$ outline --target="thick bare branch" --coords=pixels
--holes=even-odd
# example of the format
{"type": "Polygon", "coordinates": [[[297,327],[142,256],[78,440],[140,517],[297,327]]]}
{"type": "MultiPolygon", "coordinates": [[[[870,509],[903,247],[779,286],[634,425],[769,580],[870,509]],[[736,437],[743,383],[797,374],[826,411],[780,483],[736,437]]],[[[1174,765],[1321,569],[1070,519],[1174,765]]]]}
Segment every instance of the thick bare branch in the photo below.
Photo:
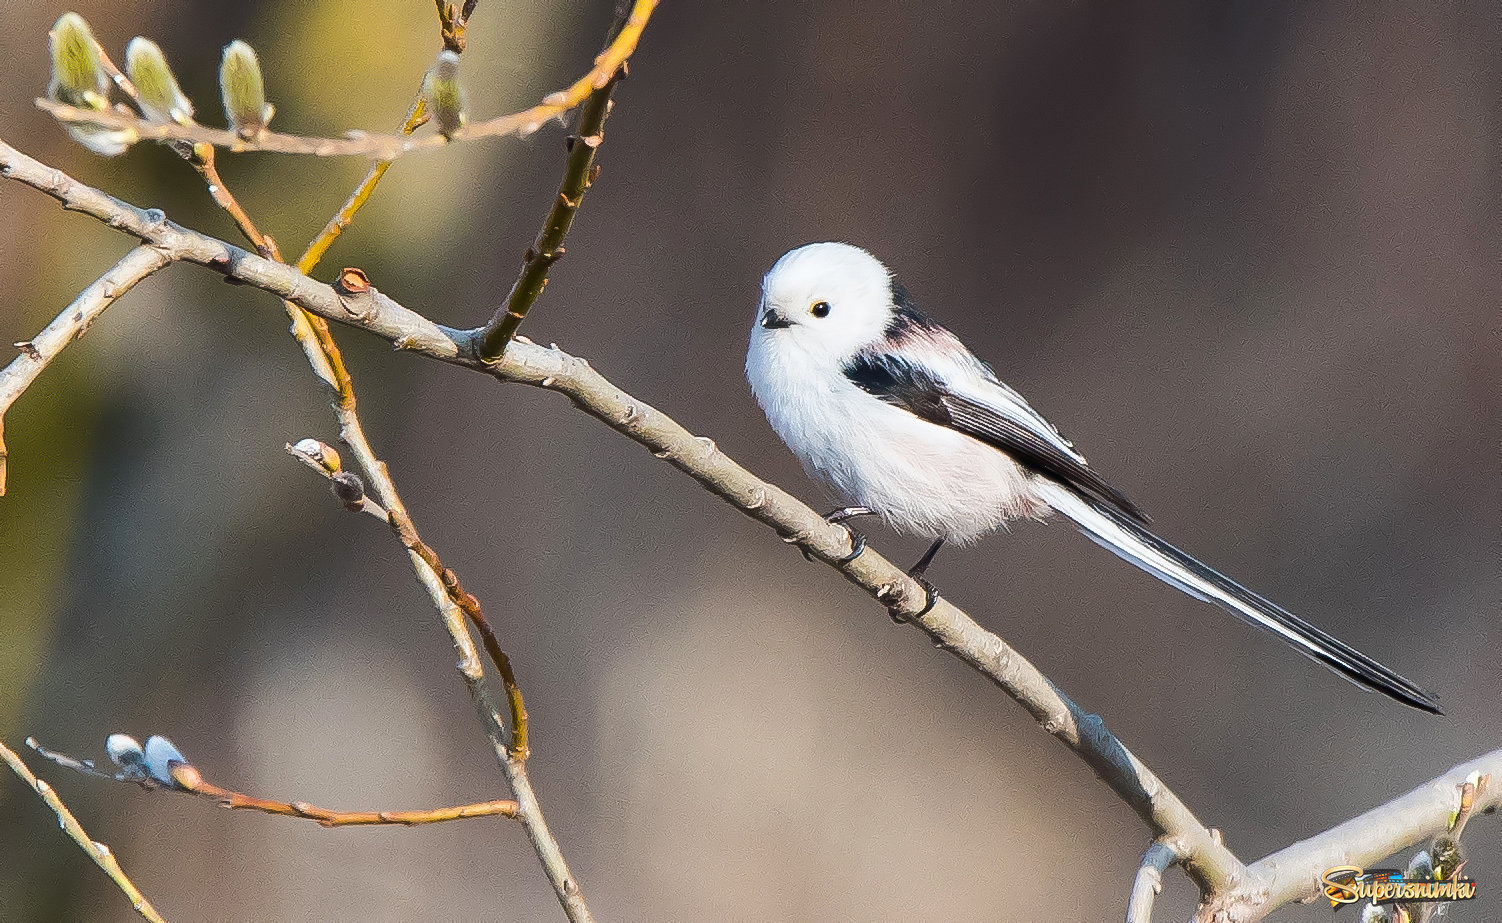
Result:
{"type": "MultiPolygon", "coordinates": [[[[1463,764],[1397,798],[1329,830],[1270,855],[1249,866],[1242,884],[1202,906],[1195,920],[1199,923],[1253,923],[1287,903],[1317,894],[1317,879],[1328,869],[1343,865],[1367,866],[1450,828],[1451,818],[1461,811],[1463,791],[1468,781],[1478,777],[1502,780],[1502,748],[1463,764]]],[[[1502,784],[1473,786],[1474,801],[1464,816],[1490,812],[1502,805],[1502,784]]]]}
{"type": "Polygon", "coordinates": [[[14,344],[22,352],[0,374],[0,496],[5,493],[7,455],[3,437],[5,414],[14,402],[66,346],[86,333],[90,325],[118,298],[148,276],[170,263],[174,259],[160,248],[144,245],[135,248],[97,280],[86,288],[52,321],[32,339],[14,344]]]}
{"type": "Polygon", "coordinates": [[[0,758],[45,801],[57,816],[62,830],[104,871],[131,902],[133,909],[143,918],[154,923],[164,923],[163,919],[147,899],[126,875],[108,846],[92,839],[49,784],[34,775],[16,753],[0,741],[0,758]]]}

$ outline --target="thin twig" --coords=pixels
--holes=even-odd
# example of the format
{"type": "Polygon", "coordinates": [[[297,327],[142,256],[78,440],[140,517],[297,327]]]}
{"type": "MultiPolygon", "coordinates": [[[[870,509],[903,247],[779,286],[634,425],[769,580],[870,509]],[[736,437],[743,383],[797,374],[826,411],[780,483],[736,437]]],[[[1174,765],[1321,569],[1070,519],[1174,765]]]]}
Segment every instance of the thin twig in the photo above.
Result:
{"type": "Polygon", "coordinates": [[[209,195],[218,206],[230,215],[241,232],[263,258],[281,261],[279,251],[274,240],[260,231],[236,198],[224,183],[217,169],[215,151],[212,147],[202,145],[181,151],[183,156],[203,178],[209,195]]]}
{"type": "Polygon", "coordinates": [[[388,511],[390,525],[404,546],[419,557],[439,579],[449,597],[461,610],[480,633],[484,648],[501,676],[511,715],[511,735],[508,749],[511,759],[524,763],[530,755],[529,722],[521,691],[516,679],[509,657],[500,645],[498,637],[483,613],[478,599],[462,587],[455,572],[444,565],[434,550],[422,540],[405,511],[388,511]]]}
{"type": "MultiPolygon", "coordinates": [[[[341,354],[325,319],[284,300],[293,323],[292,332],[315,371],[334,391],[341,441],[348,446],[378,499],[361,498],[360,509],[388,522],[406,549],[418,581],[427,589],[462,657],[458,666],[517,801],[520,819],[567,917],[575,923],[593,920],[580,888],[548,826],[525,769],[530,750],[528,717],[512,665],[474,597],[463,589],[453,571],[443,566],[435,551],[420,539],[385,465],[367,440],[357,411],[354,388],[341,354]],[[491,697],[466,624],[466,616],[480,633],[487,651],[500,674],[510,713],[510,736],[491,697]]],[[[299,272],[309,273],[373,192],[390,165],[390,160],[374,164],[338,213],[306,249],[296,264],[299,272]]],[[[463,51],[465,27],[477,0],[467,0],[461,11],[440,0],[438,10],[446,47],[457,53],[463,51]]],[[[408,136],[426,121],[424,98],[419,93],[399,131],[408,136]]],[[[341,277],[348,291],[365,284],[362,272],[348,271],[341,277]]],[[[254,244],[260,236],[246,217],[246,235],[254,244]]],[[[265,256],[281,261],[273,242],[265,256]]],[[[311,462],[315,469],[332,478],[333,473],[311,462]]]]}
{"type": "MultiPolygon", "coordinates": [[[[518,803],[518,815],[568,918],[575,923],[584,923],[593,919],[579,885],[548,826],[525,766],[529,754],[528,721],[523,699],[509,660],[480,610],[478,601],[461,587],[456,576],[421,539],[402,505],[384,465],[377,460],[367,472],[384,503],[362,503],[359,509],[387,522],[407,549],[420,582],[427,589],[461,655],[459,668],[518,803]],[[473,638],[466,625],[466,617],[480,631],[485,648],[501,674],[510,712],[511,733],[508,740],[504,722],[488,691],[473,638]]],[[[332,471],[291,445],[287,450],[324,476],[332,478],[332,471]]]]}
{"type": "Polygon", "coordinates": [[[169,765],[170,781],[157,778],[140,765],[121,764],[127,768],[113,774],[100,770],[92,760],[80,759],[45,747],[29,738],[27,744],[41,756],[57,765],[91,777],[137,786],[153,791],[163,790],[198,796],[232,810],[243,810],[313,820],[326,827],[390,825],[417,826],[475,817],[496,816],[515,818],[518,806],[514,800],[496,800],[422,810],[382,811],[336,811],[315,806],[305,802],[282,802],[241,793],[208,782],[197,767],[185,762],[171,761],[169,765]]]}
{"type": "MultiPolygon", "coordinates": [[[[612,108],[612,94],[615,87],[626,74],[626,66],[623,61],[619,70],[602,86],[592,92],[581,110],[577,133],[565,140],[568,153],[564,175],[558,193],[532,246],[525,252],[521,271],[504,303],[485,326],[479,338],[481,358],[489,360],[501,355],[531,308],[547,286],[550,269],[564,254],[563,243],[587,191],[599,174],[594,158],[604,138],[603,125],[612,108]]],[[[612,30],[624,28],[624,21],[616,24],[612,30]]]]}
{"type": "Polygon", "coordinates": [[[116,86],[139,107],[141,103],[138,90],[133,83],[118,67],[110,57],[101,43],[94,39],[93,43],[95,50],[99,57],[102,68],[116,86]]]}
{"type": "Polygon", "coordinates": [[[204,780],[194,766],[173,765],[172,778],[183,791],[210,799],[231,810],[245,810],[313,820],[323,827],[389,825],[415,826],[485,816],[517,817],[518,804],[513,800],[496,800],[425,810],[362,812],[333,811],[303,802],[286,803],[251,796],[217,786],[204,780]]]}
{"type": "MultiPolygon", "coordinates": [[[[407,549],[415,572],[441,616],[460,655],[459,669],[518,804],[518,815],[560,903],[571,923],[592,923],[593,917],[561,850],[547,823],[528,776],[525,757],[511,749],[505,722],[488,689],[478,652],[463,610],[438,571],[430,567],[415,546],[407,549]]],[[[369,473],[371,482],[393,521],[410,521],[383,463],[376,459],[369,473]]],[[[526,725],[512,712],[513,736],[518,725],[526,725]]],[[[510,704],[519,709],[521,705],[519,691],[510,704]]],[[[362,445],[363,434],[356,433],[362,445]]]]}
{"type": "Polygon", "coordinates": [[[132,250],[101,277],[87,287],[33,339],[14,344],[22,352],[0,372],[0,496],[5,493],[7,455],[3,437],[5,414],[16,400],[67,345],[85,334],[93,322],[117,299],[147,277],[172,261],[172,256],[159,248],[143,244],[132,250]]]}
{"type": "MultiPolygon", "coordinates": [[[[133,133],[135,141],[172,141],[207,144],[235,152],[252,151],[323,156],[364,156],[379,160],[395,160],[406,153],[443,147],[451,140],[438,133],[417,139],[399,134],[352,132],[350,137],[335,139],[264,132],[248,139],[232,131],[199,125],[152,121],[119,109],[101,110],[82,109],[47,99],[36,99],[36,105],[64,124],[94,125],[133,133]]],[[[633,53],[644,28],[659,0],[635,0],[627,25],[585,75],[565,89],[548,95],[538,104],[520,112],[470,124],[452,140],[467,140],[533,133],[549,120],[560,117],[584,101],[592,91],[604,85],[633,53]]]]}
{"type": "Polygon", "coordinates": [[[1162,839],[1153,843],[1146,852],[1135,877],[1126,915],[1126,923],[1151,923],[1156,897],[1162,890],[1162,873],[1178,859],[1174,847],[1162,839]]]}
{"type": "MultiPolygon", "coordinates": [[[[1244,867],[1176,795],[1112,735],[1098,716],[1089,714],[1057,690],[1037,668],[947,600],[941,599],[926,615],[915,617],[927,600],[923,587],[872,549],[845,564],[847,533],[784,491],[760,479],[656,409],[618,389],[580,359],[518,339],[496,363],[477,359],[479,331],[457,331],[439,326],[367,285],[359,292],[340,291],[233,246],[159,219],[47,168],[0,142],[0,172],[49,194],[71,208],[99,217],[118,229],[165,248],[174,255],[271,292],[325,318],[372,331],[400,347],[495,376],[564,393],[582,409],[646,447],[737,508],[805,548],[882,603],[885,608],[927,633],[941,647],[975,668],[1022,705],[1051,734],[1080,756],[1143,820],[1155,835],[1174,838],[1186,869],[1206,894],[1221,892],[1240,879],[1244,867]]],[[[444,591],[435,577],[430,593],[444,591]]],[[[461,621],[464,615],[444,594],[461,621]]],[[[391,510],[388,497],[377,496],[391,510]]]]}
{"type": "Polygon", "coordinates": [[[143,918],[154,923],[165,923],[162,917],[129,878],[119,864],[112,851],[106,844],[93,840],[49,784],[32,773],[16,753],[0,741],[0,758],[45,801],[57,816],[63,831],[80,846],[90,859],[104,871],[131,902],[133,909],[143,918]]]}
{"type": "MultiPolygon", "coordinates": [[[[458,606],[481,635],[483,645],[500,674],[510,713],[510,741],[494,740],[514,790],[525,789],[528,795],[523,806],[527,831],[566,910],[579,919],[588,919],[588,911],[561,853],[548,828],[525,773],[525,763],[530,755],[529,722],[522,693],[510,660],[475,597],[463,589],[455,572],[443,565],[436,552],[422,540],[404,507],[386,468],[368,444],[354,407],[354,389],[323,318],[307,315],[322,326],[320,342],[336,368],[342,440],[353,449],[360,464],[381,497],[391,501],[381,508],[391,527],[410,554],[424,584],[435,581],[443,587],[450,604],[458,606]]],[[[309,273],[336,238],[346,229],[382,179],[391,161],[375,163],[344,205],[298,259],[297,269],[309,273]]],[[[470,0],[457,12],[442,0],[437,0],[445,41],[451,51],[463,52],[465,28],[477,2],[470,0]]],[[[419,92],[400,130],[403,135],[411,134],[427,120],[424,98],[419,92]]],[[[487,714],[496,711],[482,696],[478,703],[487,714]]]]}
{"type": "MultiPolygon", "coordinates": [[[[497,635],[484,615],[479,600],[463,588],[456,573],[443,564],[436,551],[422,540],[410,518],[403,510],[389,510],[379,502],[363,494],[363,482],[358,482],[354,489],[362,492],[358,499],[340,497],[350,511],[363,512],[387,524],[407,551],[417,557],[444,589],[449,601],[458,607],[480,633],[485,650],[501,675],[510,710],[511,733],[507,753],[522,763],[530,756],[529,722],[522,694],[509,658],[501,646],[497,635]]],[[[321,457],[326,448],[321,446],[318,456],[307,451],[300,445],[287,444],[285,450],[324,478],[337,482],[340,477],[338,463],[332,467],[321,457]]]]}
{"type": "MultiPolygon", "coordinates": [[[[310,244],[295,264],[298,270],[306,274],[311,272],[335,241],[351,224],[355,215],[364,205],[391,165],[392,160],[382,160],[372,165],[366,175],[338,212],[325,226],[310,244]]],[[[400,130],[401,135],[409,135],[428,121],[425,98],[420,94],[412,105],[400,130]]]]}

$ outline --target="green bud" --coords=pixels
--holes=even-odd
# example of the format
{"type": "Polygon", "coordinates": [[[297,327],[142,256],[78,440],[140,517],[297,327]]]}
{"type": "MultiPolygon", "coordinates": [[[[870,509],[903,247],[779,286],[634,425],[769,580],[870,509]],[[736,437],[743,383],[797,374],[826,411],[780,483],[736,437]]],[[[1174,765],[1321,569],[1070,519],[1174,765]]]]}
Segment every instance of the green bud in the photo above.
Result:
{"type": "Polygon", "coordinates": [[[459,56],[450,50],[441,51],[425,80],[424,91],[440,132],[446,138],[451,138],[461,130],[467,121],[466,102],[464,89],[459,79],[459,56]]]}
{"type": "Polygon", "coordinates": [[[170,121],[185,125],[192,122],[193,107],[182,91],[159,46],[148,38],[136,37],[127,45],[125,60],[127,74],[137,89],[140,103],[148,119],[161,122],[170,121]]]}
{"type": "Polygon", "coordinates": [[[96,42],[86,21],[76,13],[67,12],[57,20],[50,34],[52,62],[52,79],[48,94],[52,99],[75,107],[102,110],[108,106],[109,80],[103,67],[96,42]]]}
{"type": "Polygon", "coordinates": [[[253,49],[243,41],[236,40],[225,47],[221,61],[220,80],[224,110],[231,128],[248,141],[264,131],[274,112],[274,108],[266,101],[263,78],[258,59],[253,49]]]}
{"type": "MultiPolygon", "coordinates": [[[[110,82],[102,64],[97,44],[86,21],[76,13],[68,12],[59,17],[50,34],[52,65],[52,78],[48,93],[51,99],[76,108],[101,111],[109,107],[110,82]]],[[[136,133],[130,129],[111,129],[85,124],[66,125],[67,132],[77,141],[98,154],[112,156],[122,153],[136,140],[136,133]]]]}

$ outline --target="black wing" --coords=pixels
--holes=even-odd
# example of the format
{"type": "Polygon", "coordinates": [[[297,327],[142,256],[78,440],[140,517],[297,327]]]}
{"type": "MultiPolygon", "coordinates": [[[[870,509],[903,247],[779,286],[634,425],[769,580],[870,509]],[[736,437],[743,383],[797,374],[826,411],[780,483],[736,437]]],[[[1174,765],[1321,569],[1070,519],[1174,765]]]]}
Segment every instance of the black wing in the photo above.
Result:
{"type": "Polygon", "coordinates": [[[854,385],[886,402],[936,424],[946,426],[996,447],[1030,470],[1061,483],[1116,510],[1132,520],[1146,525],[1148,520],[1144,512],[1090,468],[1082,456],[1014,392],[998,382],[986,382],[995,389],[994,401],[981,401],[955,392],[932,372],[886,353],[862,353],[845,365],[844,374],[854,385]]]}

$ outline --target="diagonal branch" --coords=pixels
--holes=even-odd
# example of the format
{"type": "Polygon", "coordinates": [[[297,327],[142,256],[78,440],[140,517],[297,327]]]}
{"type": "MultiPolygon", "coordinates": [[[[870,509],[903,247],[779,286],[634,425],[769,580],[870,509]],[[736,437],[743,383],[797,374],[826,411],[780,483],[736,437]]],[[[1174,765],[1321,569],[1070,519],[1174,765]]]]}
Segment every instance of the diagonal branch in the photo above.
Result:
{"type": "MultiPolygon", "coordinates": [[[[160,212],[140,210],[76,181],[0,143],[0,174],[46,192],[71,209],[82,211],[165,252],[171,258],[197,263],[293,302],[326,319],[367,330],[404,349],[510,381],[553,390],[568,396],[577,406],[694,478],[705,488],[813,554],[1000,687],[1089,765],[1177,856],[1207,899],[1199,919],[1247,923],[1312,892],[1317,874],[1336,864],[1372,862],[1449,827],[1465,781],[1478,774],[1502,777],[1502,749],[1487,754],[1363,816],[1245,867],[1193,813],[1105,727],[1100,718],[1079,708],[1019,654],[944,598],[922,617],[924,589],[872,549],[843,564],[848,548],[847,532],[776,486],[761,480],[720,452],[711,440],[695,436],[661,412],[615,387],[580,358],[517,339],[500,360],[488,364],[477,359],[478,332],[444,328],[367,286],[359,291],[328,286],[242,249],[169,223],[160,212]]],[[[464,614],[429,568],[420,573],[448,621],[463,624],[464,614]]],[[[1478,793],[1472,810],[1478,814],[1502,805],[1502,784],[1478,793]]],[[[475,645],[458,642],[480,681],[475,645]]],[[[485,717],[500,728],[500,717],[492,708],[485,717]]],[[[515,791],[524,811],[529,795],[515,791]]]]}
{"type": "Polygon", "coordinates": [[[92,323],[117,299],[147,277],[172,261],[172,256],[159,248],[143,245],[135,248],[97,280],[86,288],[33,339],[14,344],[22,352],[0,374],[0,495],[5,494],[6,452],[3,438],[4,415],[15,401],[66,346],[86,333],[92,323]]]}
{"type": "Polygon", "coordinates": [[[45,801],[57,816],[62,830],[104,871],[131,902],[134,910],[143,918],[154,923],[164,923],[163,919],[147,899],[126,875],[108,846],[91,838],[50,785],[33,774],[16,753],[0,741],[0,758],[45,801]]]}
{"type": "MultiPolygon", "coordinates": [[[[707,489],[834,567],[898,616],[928,634],[939,646],[975,668],[1023,706],[1052,735],[1076,753],[1141,817],[1156,836],[1168,839],[1206,895],[1223,891],[1241,880],[1245,869],[1185,804],[1110,733],[1098,716],[1089,714],[1057,690],[1036,667],[945,599],[920,618],[926,595],[921,586],[876,552],[869,551],[844,564],[848,533],[776,486],[761,480],[720,452],[712,441],[694,436],[666,415],[615,387],[579,358],[517,340],[495,364],[477,359],[479,332],[445,329],[366,285],[336,289],[233,246],[170,223],[158,212],[145,212],[51,170],[0,142],[0,173],[39,189],[64,203],[165,249],[173,254],[270,292],[324,318],[372,331],[399,347],[496,376],[566,394],[576,405],[693,477],[707,489]]],[[[437,580],[429,592],[444,592],[437,580]]]]}
{"type": "MultiPolygon", "coordinates": [[[[322,156],[363,156],[378,160],[393,160],[412,151],[437,149],[451,140],[440,133],[414,139],[408,135],[356,132],[345,138],[323,138],[263,132],[249,140],[230,130],[149,120],[125,111],[83,109],[47,99],[36,99],[36,105],[64,125],[92,125],[131,132],[135,141],[170,141],[207,144],[234,152],[253,151],[322,156]]],[[[582,103],[593,91],[605,85],[634,51],[647,22],[660,0],[635,0],[626,24],[609,47],[597,57],[590,71],[566,88],[548,95],[540,103],[520,112],[470,124],[453,137],[455,141],[530,134],[582,103]]]]}
{"type": "MultiPolygon", "coordinates": [[[[377,461],[367,473],[375,475],[390,491],[378,494],[383,502],[396,501],[393,505],[373,507],[363,502],[352,506],[391,524],[412,558],[414,570],[433,602],[460,653],[459,668],[490,741],[506,775],[518,805],[517,817],[522,823],[565,912],[572,923],[587,923],[594,920],[560,847],[547,824],[526,767],[528,752],[527,717],[510,663],[482,616],[475,622],[503,680],[512,714],[512,733],[508,744],[505,723],[487,688],[476,645],[465,620],[479,614],[477,600],[470,611],[465,606],[474,598],[462,589],[452,571],[442,566],[431,549],[417,538],[383,463],[377,461]],[[409,544],[405,531],[409,529],[414,544],[409,544]],[[430,565],[423,549],[432,557],[430,565]]],[[[333,473],[292,446],[288,450],[327,476],[333,473]]]]}

